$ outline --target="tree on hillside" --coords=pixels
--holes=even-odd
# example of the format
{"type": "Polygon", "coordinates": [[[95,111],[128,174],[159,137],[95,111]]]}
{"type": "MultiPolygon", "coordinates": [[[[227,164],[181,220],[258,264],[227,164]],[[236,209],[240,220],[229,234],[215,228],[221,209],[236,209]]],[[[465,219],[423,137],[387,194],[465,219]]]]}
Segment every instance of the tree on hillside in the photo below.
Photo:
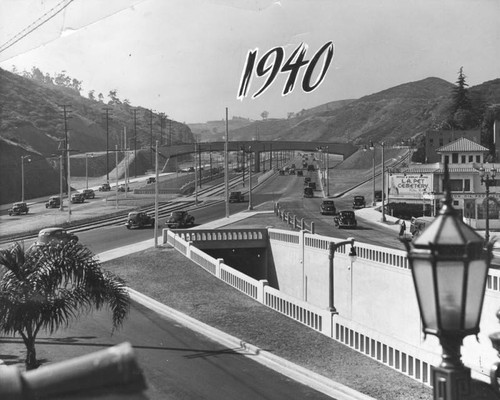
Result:
{"type": "Polygon", "coordinates": [[[88,98],[91,100],[95,101],[95,90],[90,90],[88,93],[88,98]]]}
{"type": "Polygon", "coordinates": [[[120,327],[129,312],[130,300],[124,281],[109,272],[102,270],[99,262],[89,249],[78,243],[70,242],[65,245],[50,245],[33,246],[26,250],[18,242],[0,252],[0,332],[9,335],[21,335],[27,350],[25,362],[27,370],[38,368],[35,345],[38,333],[41,329],[52,333],[76,320],[82,312],[102,309],[106,304],[111,309],[113,329],[120,327]]]}
{"type": "Polygon", "coordinates": [[[117,89],[114,89],[109,91],[108,96],[110,99],[111,100],[107,103],[110,105],[117,104],[121,104],[121,102],[118,97],[117,94],[117,89]]]}
{"type": "Polygon", "coordinates": [[[67,87],[70,85],[71,79],[70,77],[66,75],[66,71],[64,70],[59,73],[57,73],[54,79],[54,83],[59,86],[67,87]]]}
{"type": "Polygon", "coordinates": [[[45,75],[44,82],[48,84],[54,84],[53,79],[50,75],[51,74],[47,73],[45,75]]]}
{"type": "Polygon", "coordinates": [[[468,93],[466,86],[469,86],[466,82],[466,77],[463,72],[463,67],[460,67],[458,78],[456,82],[457,86],[453,90],[452,100],[453,100],[452,112],[454,113],[459,110],[471,110],[472,106],[468,93]]]}
{"type": "Polygon", "coordinates": [[[269,112],[268,111],[264,111],[260,114],[263,120],[266,120],[268,118],[269,114],[269,112]]]}
{"type": "Polygon", "coordinates": [[[98,97],[99,102],[103,102],[104,101],[104,97],[102,93],[100,93],[99,92],[98,97]]]}
{"type": "Polygon", "coordinates": [[[36,67],[32,67],[31,74],[31,78],[35,80],[40,82],[44,82],[45,80],[45,76],[42,72],[41,70],[36,67]]]}
{"type": "Polygon", "coordinates": [[[72,88],[79,93],[81,92],[81,91],[82,85],[81,87],[82,81],[76,80],[78,79],[73,78],[71,81],[71,88],[72,88]]]}

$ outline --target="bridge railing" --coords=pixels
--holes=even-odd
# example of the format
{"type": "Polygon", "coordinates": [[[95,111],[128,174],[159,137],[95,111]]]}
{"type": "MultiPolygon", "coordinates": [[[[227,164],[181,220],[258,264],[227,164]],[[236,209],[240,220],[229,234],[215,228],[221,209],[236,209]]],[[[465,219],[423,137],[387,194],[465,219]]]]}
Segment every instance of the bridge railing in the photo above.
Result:
{"type": "Polygon", "coordinates": [[[303,218],[299,218],[294,214],[288,211],[279,204],[281,203],[274,203],[274,212],[276,216],[289,225],[294,229],[298,229],[304,231],[314,234],[314,222],[312,221],[309,222],[303,218]]]}

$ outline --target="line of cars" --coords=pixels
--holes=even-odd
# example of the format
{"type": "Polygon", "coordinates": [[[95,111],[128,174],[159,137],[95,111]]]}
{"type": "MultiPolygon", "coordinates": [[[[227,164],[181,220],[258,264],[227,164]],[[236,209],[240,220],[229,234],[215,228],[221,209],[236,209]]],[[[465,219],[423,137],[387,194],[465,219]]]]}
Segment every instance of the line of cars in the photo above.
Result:
{"type": "Polygon", "coordinates": [[[353,229],[357,227],[357,222],[354,211],[348,210],[342,210],[337,212],[334,201],[329,199],[322,200],[320,207],[320,213],[323,215],[332,215],[334,224],[338,228],[342,228],[353,229]]]}

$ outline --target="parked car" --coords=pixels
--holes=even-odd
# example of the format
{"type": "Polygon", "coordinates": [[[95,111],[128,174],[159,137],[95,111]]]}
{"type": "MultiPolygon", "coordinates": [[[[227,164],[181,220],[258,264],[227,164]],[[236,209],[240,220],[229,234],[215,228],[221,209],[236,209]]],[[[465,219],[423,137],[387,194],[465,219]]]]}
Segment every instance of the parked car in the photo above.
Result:
{"type": "Polygon", "coordinates": [[[310,182],[308,183],[308,187],[309,187],[314,190],[316,190],[316,182],[310,182]]]}
{"type": "Polygon", "coordinates": [[[71,241],[76,242],[78,241],[78,237],[74,234],[61,227],[52,227],[40,230],[37,239],[35,243],[37,245],[55,245],[59,244],[63,245],[71,241]]]}
{"type": "Polygon", "coordinates": [[[314,192],[312,188],[310,187],[305,187],[304,190],[304,197],[309,198],[315,197],[314,196],[314,192]]]}
{"type": "Polygon", "coordinates": [[[156,178],[154,177],[149,177],[146,182],[147,184],[151,184],[156,182],[156,178]]]}
{"type": "Polygon", "coordinates": [[[104,183],[97,189],[100,191],[110,191],[111,189],[110,185],[108,184],[110,183],[104,183]]]}
{"type": "Polygon", "coordinates": [[[229,201],[230,203],[237,202],[235,203],[244,202],[244,195],[239,191],[233,191],[235,192],[230,192],[229,199],[229,201]]]}
{"type": "Polygon", "coordinates": [[[71,203],[81,203],[85,202],[85,197],[83,193],[75,193],[71,195],[71,203]]]}
{"type": "Polygon", "coordinates": [[[61,204],[61,198],[58,196],[51,196],[47,202],[45,203],[45,207],[48,208],[59,208],[61,204]]]}
{"type": "Polygon", "coordinates": [[[410,228],[410,232],[412,236],[412,238],[418,237],[435,219],[435,217],[417,217],[419,218],[412,217],[411,220],[410,228]]]}
{"type": "Polygon", "coordinates": [[[299,169],[298,171],[297,169],[297,176],[303,176],[303,170],[299,169]]]}
{"type": "Polygon", "coordinates": [[[126,225],[127,229],[136,228],[141,228],[147,226],[154,227],[155,223],[155,218],[151,216],[144,212],[129,212],[125,226],[126,225]]]}
{"type": "Polygon", "coordinates": [[[173,211],[168,219],[167,219],[166,223],[166,227],[175,229],[184,228],[188,226],[193,226],[194,224],[195,218],[186,211],[173,211]]]}
{"type": "Polygon", "coordinates": [[[320,206],[320,211],[322,215],[335,215],[336,213],[336,208],[333,200],[323,200],[320,206]]]}
{"type": "Polygon", "coordinates": [[[334,223],[336,227],[341,228],[356,228],[357,226],[357,220],[356,220],[354,211],[340,211],[334,218],[334,223]]]}
{"type": "Polygon", "coordinates": [[[84,189],[82,192],[85,198],[88,199],[94,199],[95,197],[95,193],[93,189],[84,189]]]}
{"type": "Polygon", "coordinates": [[[308,171],[313,171],[314,173],[315,169],[315,166],[313,164],[309,164],[307,168],[308,171]]]}
{"type": "Polygon", "coordinates": [[[9,210],[8,209],[9,216],[16,215],[21,215],[22,213],[27,214],[29,210],[29,208],[26,202],[15,202],[9,210]]]}
{"type": "Polygon", "coordinates": [[[364,196],[354,196],[353,203],[353,208],[356,209],[364,208],[366,205],[365,199],[364,196]]]}
{"type": "Polygon", "coordinates": [[[305,177],[304,180],[304,185],[308,186],[308,184],[311,180],[311,177],[305,177]]]}

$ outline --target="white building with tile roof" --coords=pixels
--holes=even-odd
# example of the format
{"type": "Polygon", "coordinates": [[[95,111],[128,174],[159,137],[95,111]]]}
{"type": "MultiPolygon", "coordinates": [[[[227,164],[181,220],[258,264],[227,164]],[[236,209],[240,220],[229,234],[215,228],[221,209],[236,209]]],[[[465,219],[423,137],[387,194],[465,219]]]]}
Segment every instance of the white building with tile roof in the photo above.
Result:
{"type": "Polygon", "coordinates": [[[489,221],[491,229],[500,229],[499,213],[500,209],[500,163],[484,163],[489,149],[467,138],[461,138],[436,149],[441,161],[431,164],[412,164],[407,168],[388,174],[388,202],[421,204],[427,215],[436,215],[440,206],[439,202],[443,196],[444,163],[448,163],[450,178],[449,182],[452,194],[454,207],[463,217],[465,222],[477,229],[484,229],[486,222],[486,202],[489,201],[489,221]],[[499,171],[495,184],[490,186],[488,200],[486,198],[486,188],[479,174],[479,168],[485,168],[485,173],[491,177],[495,171],[499,171]]]}

